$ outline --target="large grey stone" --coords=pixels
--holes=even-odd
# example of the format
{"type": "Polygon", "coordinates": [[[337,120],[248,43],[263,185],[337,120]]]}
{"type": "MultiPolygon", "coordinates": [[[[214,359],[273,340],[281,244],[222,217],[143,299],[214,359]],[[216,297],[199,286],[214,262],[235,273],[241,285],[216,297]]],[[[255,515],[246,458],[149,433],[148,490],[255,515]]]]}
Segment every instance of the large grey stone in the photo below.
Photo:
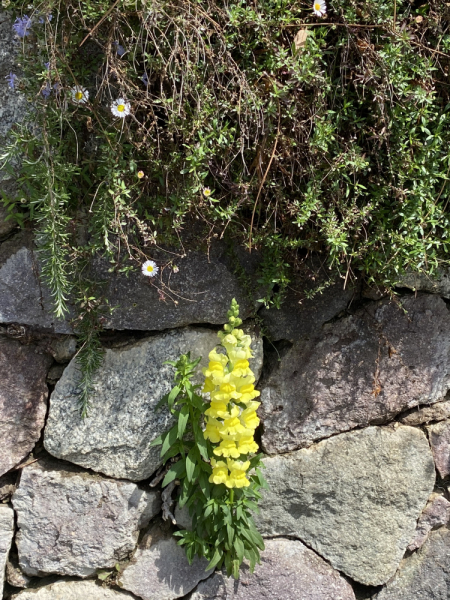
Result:
{"type": "Polygon", "coordinates": [[[170,533],[154,527],[146,536],[140,545],[129,564],[123,571],[119,579],[119,584],[125,589],[145,600],[173,600],[184,596],[188,593],[203,579],[207,578],[212,572],[204,570],[208,563],[207,559],[195,557],[193,563],[189,565],[185,552],[178,544],[176,540],[170,533]]]}
{"type": "Polygon", "coordinates": [[[314,441],[361,426],[386,422],[403,410],[422,404],[429,404],[442,400],[450,386],[450,314],[443,300],[432,295],[420,295],[416,298],[408,297],[403,300],[403,308],[399,308],[396,303],[385,301],[370,304],[353,315],[327,325],[317,337],[296,342],[286,353],[280,363],[275,363],[261,386],[261,414],[264,426],[262,440],[264,449],[269,453],[287,452],[310,445],[314,441]]]}
{"type": "Polygon", "coordinates": [[[14,511],[9,506],[0,504],[0,598],[3,597],[3,592],[5,573],[6,563],[11,546],[14,533],[14,511]]]}
{"type": "MultiPolygon", "coordinates": [[[[254,291],[254,297],[248,295],[233,269],[224,259],[221,245],[208,255],[197,251],[188,252],[186,256],[177,260],[177,273],[168,267],[161,272],[162,281],[143,276],[138,267],[128,276],[108,272],[110,265],[107,261],[99,260],[90,276],[95,280],[105,282],[105,294],[113,312],[103,318],[103,324],[106,329],[160,331],[165,329],[200,323],[223,324],[228,320],[226,315],[233,297],[239,302],[241,317],[245,319],[254,313],[256,306],[257,286],[250,286],[254,291]]],[[[21,232],[10,240],[0,249],[0,322],[16,322],[50,330],[59,333],[73,333],[70,321],[75,314],[72,309],[66,320],[56,320],[52,313],[52,299],[47,287],[39,277],[40,269],[39,258],[31,238],[21,232]]],[[[161,267],[167,258],[158,261],[161,267]]]]}
{"type": "MultiPolygon", "coordinates": [[[[201,366],[207,364],[209,351],[220,342],[216,332],[204,328],[194,329],[190,328],[150,337],[125,348],[107,350],[103,362],[96,376],[89,417],[80,419],[76,390],[78,373],[75,360],[71,362],[64,372],[51,397],[44,443],[47,450],[53,455],[114,477],[121,477],[138,481],[149,477],[160,464],[160,447],[149,447],[150,442],[170,426],[172,417],[165,408],[155,412],[155,407],[162,396],[170,390],[173,385],[174,367],[163,363],[168,360],[176,360],[183,353],[190,351],[192,357],[203,356],[201,366]]],[[[262,355],[258,350],[259,359],[253,369],[260,372],[262,355]]],[[[263,344],[260,339],[253,344],[256,349],[263,344]]]]}
{"type": "Polygon", "coordinates": [[[268,337],[273,342],[280,340],[299,340],[317,336],[323,324],[334,318],[347,308],[355,298],[359,296],[358,286],[341,280],[335,281],[331,280],[329,274],[325,268],[321,266],[317,259],[312,259],[307,265],[303,265],[302,271],[294,276],[280,309],[274,308],[262,308],[259,313],[263,320],[268,337]],[[318,288],[321,292],[315,292],[318,288]]]}
{"type": "MultiPolygon", "coordinates": [[[[237,266],[227,257],[225,246],[218,242],[213,242],[208,253],[192,250],[174,261],[178,270],[176,272],[169,266],[162,270],[161,280],[148,278],[136,271],[128,276],[108,273],[109,263],[103,261],[99,262],[94,271],[97,278],[107,280],[106,295],[111,306],[115,307],[111,315],[106,318],[105,327],[114,329],[159,330],[200,323],[223,324],[228,320],[226,314],[230,307],[231,299],[236,298],[240,307],[240,316],[244,319],[253,314],[257,305],[256,301],[261,295],[255,280],[256,257],[243,253],[233,259],[239,262],[239,267],[248,280],[251,293],[248,293],[235,272],[237,266]]],[[[156,253],[153,257],[161,268],[167,261],[167,254],[162,253],[159,261],[156,253]]]]}
{"type": "Polygon", "coordinates": [[[92,475],[75,468],[60,467],[56,461],[40,461],[24,468],[19,486],[12,500],[17,515],[19,531],[16,538],[20,568],[28,575],[43,575],[52,573],[85,577],[94,574],[97,569],[111,568],[119,561],[124,559],[136,546],[139,532],[160,509],[160,500],[158,492],[146,492],[130,482],[112,480],[92,475]]]}
{"type": "Polygon", "coordinates": [[[1,382],[0,395],[0,475],[5,473],[22,461],[33,448],[39,438],[44,425],[47,405],[48,388],[45,382],[48,369],[52,361],[51,356],[43,353],[36,345],[22,345],[16,340],[0,337],[0,378],[1,382]]]}
{"type": "Polygon", "coordinates": [[[40,280],[40,269],[38,257],[31,238],[27,233],[20,233],[2,244],[0,248],[0,322],[6,323],[15,322],[58,333],[72,333],[72,328],[67,321],[56,319],[52,313],[52,302],[49,290],[40,280]]]}
{"type": "Polygon", "coordinates": [[[450,533],[448,529],[442,528],[431,533],[429,538],[419,551],[404,559],[398,571],[395,576],[380,593],[375,596],[372,600],[447,600],[450,596],[450,533]]]}
{"type": "Polygon", "coordinates": [[[93,581],[59,581],[37,589],[23,591],[18,594],[13,596],[11,600],[109,600],[124,600],[127,598],[131,599],[133,597],[126,592],[118,591],[99,585],[93,581]]]}
{"type": "Polygon", "coordinates": [[[433,424],[426,427],[428,434],[437,470],[442,478],[446,478],[450,473],[450,420],[446,420],[433,424]]]}
{"type": "Polygon", "coordinates": [[[196,591],[190,596],[189,600],[261,600],[267,598],[274,600],[355,600],[355,596],[352,588],[347,581],[343,578],[322,559],[306,547],[299,541],[283,539],[265,541],[265,548],[261,555],[261,564],[256,566],[254,574],[250,574],[248,568],[244,565],[241,569],[240,579],[236,581],[231,578],[226,578],[220,573],[216,573],[209,579],[200,583],[196,591]]]}
{"type": "Polygon", "coordinates": [[[385,583],[395,572],[408,544],[413,537],[417,520],[433,489],[435,478],[434,464],[426,438],[422,432],[410,427],[399,425],[397,429],[389,427],[373,427],[339,435],[289,455],[265,458],[266,476],[271,490],[265,491],[260,505],[261,512],[256,521],[262,534],[266,536],[287,535],[297,537],[315,550],[334,567],[364,585],[379,585],[385,583]]]}

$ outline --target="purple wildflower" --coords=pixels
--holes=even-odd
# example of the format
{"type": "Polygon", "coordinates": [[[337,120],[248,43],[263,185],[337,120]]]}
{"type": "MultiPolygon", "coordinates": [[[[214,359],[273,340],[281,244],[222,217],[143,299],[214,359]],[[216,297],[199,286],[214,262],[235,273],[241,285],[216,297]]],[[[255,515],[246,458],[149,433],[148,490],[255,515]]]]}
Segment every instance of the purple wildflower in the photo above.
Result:
{"type": "Polygon", "coordinates": [[[46,62],[48,63],[44,63],[45,68],[48,70],[49,70],[50,66],[50,62],[46,62]]]}
{"type": "Polygon", "coordinates": [[[15,87],[15,82],[17,78],[17,75],[11,72],[10,72],[8,76],[6,76],[7,81],[8,79],[8,84],[9,88],[13,89],[14,91],[15,87]]]}
{"type": "Polygon", "coordinates": [[[15,32],[18,36],[22,38],[30,34],[31,22],[31,18],[26,15],[22,17],[18,17],[15,21],[12,27],[15,32]]]}
{"type": "Polygon", "coordinates": [[[149,85],[149,81],[147,73],[144,72],[144,73],[141,79],[143,82],[145,86],[147,86],[149,85]]]}
{"type": "Polygon", "coordinates": [[[53,88],[55,92],[56,95],[58,95],[60,91],[60,84],[61,83],[57,82],[53,85],[53,88]]]}
{"type": "Polygon", "coordinates": [[[47,14],[49,15],[39,17],[38,19],[38,23],[40,24],[44,24],[48,18],[48,21],[50,21],[52,20],[52,16],[51,14],[47,14]]]}
{"type": "Polygon", "coordinates": [[[41,92],[42,96],[46,99],[50,96],[52,89],[50,82],[47,82],[46,87],[41,90],[41,92]]]}
{"type": "Polygon", "coordinates": [[[119,57],[121,57],[125,54],[125,50],[123,46],[117,41],[116,41],[112,43],[116,46],[116,50],[119,57]]]}

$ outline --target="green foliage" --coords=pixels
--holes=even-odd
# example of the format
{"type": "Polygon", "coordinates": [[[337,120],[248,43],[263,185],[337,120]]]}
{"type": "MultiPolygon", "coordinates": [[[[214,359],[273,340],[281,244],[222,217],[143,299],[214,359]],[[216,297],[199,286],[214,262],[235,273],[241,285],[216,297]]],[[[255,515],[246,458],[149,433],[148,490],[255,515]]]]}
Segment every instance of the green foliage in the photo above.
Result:
{"type": "Polygon", "coordinates": [[[260,550],[264,550],[264,544],[252,518],[252,512],[257,511],[257,502],[261,498],[260,489],[268,486],[261,473],[261,454],[251,458],[250,486],[238,489],[229,489],[223,484],[217,485],[209,481],[212,471],[209,459],[214,456],[211,443],[203,435],[202,427],[204,410],[208,406],[198,393],[199,385],[194,385],[191,381],[200,359],[191,360],[189,353],[180,357],[178,361],[166,361],[175,368],[175,387],[160,400],[159,407],[167,405],[175,421],[171,429],[153,441],[151,445],[162,445],[161,452],[162,462],[166,463],[176,457],[161,485],[166,486],[175,480],[179,482],[180,493],[178,501],[180,507],[187,506],[192,519],[192,531],[182,530],[175,533],[180,539],[178,543],[184,547],[190,564],[196,555],[207,558],[209,562],[207,569],[225,567],[228,575],[238,578],[240,566],[245,558],[249,561],[251,572],[260,560],[260,550]]]}
{"type": "Polygon", "coordinates": [[[221,236],[263,253],[260,281],[269,290],[260,302],[279,307],[290,281],[290,269],[313,251],[321,253],[333,276],[350,280],[360,272],[369,281],[391,288],[406,269],[433,273],[440,264],[448,262],[450,145],[449,74],[450,64],[450,12],[446,3],[435,0],[425,3],[397,0],[329,0],[325,19],[314,16],[310,4],[293,4],[284,0],[207,0],[192,2],[174,0],[92,1],[75,5],[67,0],[14,0],[9,4],[14,16],[26,14],[33,19],[27,36],[20,39],[22,73],[16,83],[35,107],[30,122],[12,131],[11,145],[2,158],[19,170],[20,199],[5,199],[10,214],[22,227],[30,220],[36,222],[44,276],[52,291],[57,316],[65,313],[72,282],[82,276],[77,256],[107,255],[113,271],[135,272],[156,245],[177,244],[184,230],[196,231],[202,242],[221,236]],[[113,116],[110,104],[119,97],[130,103],[130,115],[123,119],[113,116]],[[89,101],[80,104],[72,100],[75,86],[88,89],[89,101]],[[296,48],[296,34],[307,29],[306,43],[296,48]],[[81,245],[79,228],[87,232],[81,245]]]}

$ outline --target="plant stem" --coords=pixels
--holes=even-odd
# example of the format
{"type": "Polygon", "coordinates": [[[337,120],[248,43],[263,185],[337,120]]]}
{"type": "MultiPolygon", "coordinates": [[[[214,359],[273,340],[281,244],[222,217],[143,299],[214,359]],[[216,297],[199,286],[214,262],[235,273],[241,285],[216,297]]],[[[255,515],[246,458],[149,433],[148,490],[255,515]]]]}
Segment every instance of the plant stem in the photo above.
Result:
{"type": "Polygon", "coordinates": [[[230,497],[229,495],[230,501],[230,505],[232,506],[234,502],[234,489],[231,489],[230,492],[230,497]]]}

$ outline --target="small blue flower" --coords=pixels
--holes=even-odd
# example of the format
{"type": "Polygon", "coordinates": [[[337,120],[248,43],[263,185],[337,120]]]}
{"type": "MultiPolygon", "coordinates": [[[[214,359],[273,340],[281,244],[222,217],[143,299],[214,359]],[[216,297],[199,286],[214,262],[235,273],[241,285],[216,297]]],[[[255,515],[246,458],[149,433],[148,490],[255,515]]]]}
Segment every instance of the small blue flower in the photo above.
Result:
{"type": "Polygon", "coordinates": [[[114,41],[113,43],[116,47],[117,53],[119,57],[121,57],[125,54],[125,50],[123,46],[117,41],[114,41]]]}
{"type": "Polygon", "coordinates": [[[144,73],[141,79],[143,82],[145,86],[147,86],[149,85],[149,81],[147,73],[144,73]]]}
{"type": "Polygon", "coordinates": [[[14,91],[15,87],[15,82],[17,78],[17,75],[11,72],[10,72],[8,76],[6,76],[7,81],[8,79],[8,84],[9,88],[13,89],[14,91]]]}
{"type": "Polygon", "coordinates": [[[46,62],[48,63],[44,63],[45,68],[48,70],[49,70],[50,66],[50,62],[46,62]]]}
{"type": "Polygon", "coordinates": [[[44,24],[48,18],[48,21],[50,21],[52,20],[52,16],[53,15],[49,14],[46,16],[42,16],[38,18],[38,23],[40,24],[44,24]]]}
{"type": "Polygon", "coordinates": [[[12,27],[15,32],[18,36],[22,38],[30,34],[31,22],[31,18],[26,15],[22,17],[18,17],[15,21],[12,27]]]}
{"type": "Polygon", "coordinates": [[[41,90],[41,92],[42,96],[46,99],[50,96],[52,89],[52,85],[51,87],[50,82],[47,82],[46,87],[41,90]]]}

